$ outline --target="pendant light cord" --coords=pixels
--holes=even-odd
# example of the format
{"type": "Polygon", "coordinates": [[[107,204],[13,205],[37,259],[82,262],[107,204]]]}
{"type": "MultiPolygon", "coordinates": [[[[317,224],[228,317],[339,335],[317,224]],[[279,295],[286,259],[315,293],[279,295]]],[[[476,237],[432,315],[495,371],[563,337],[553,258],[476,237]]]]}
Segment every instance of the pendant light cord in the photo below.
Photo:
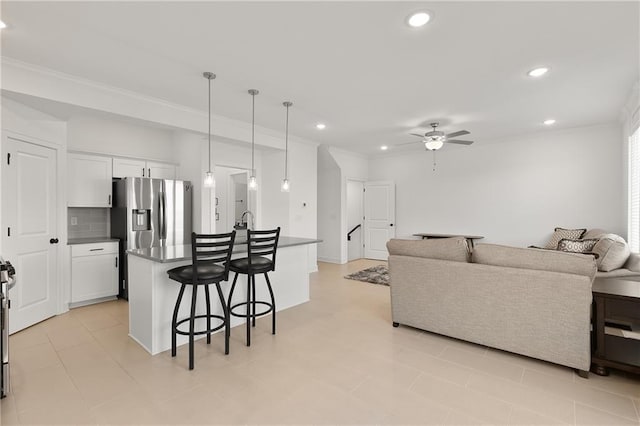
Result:
{"type": "Polygon", "coordinates": [[[252,175],[255,176],[254,159],[254,150],[255,128],[255,93],[252,93],[252,175]]]}
{"type": "Polygon", "coordinates": [[[208,166],[208,171],[211,172],[211,80],[209,77],[208,81],[209,89],[208,106],[209,110],[208,121],[208,162],[209,168],[208,166]]]}
{"type": "Polygon", "coordinates": [[[289,105],[287,105],[286,108],[286,123],[285,144],[285,179],[288,179],[288,137],[289,117],[289,105]]]}

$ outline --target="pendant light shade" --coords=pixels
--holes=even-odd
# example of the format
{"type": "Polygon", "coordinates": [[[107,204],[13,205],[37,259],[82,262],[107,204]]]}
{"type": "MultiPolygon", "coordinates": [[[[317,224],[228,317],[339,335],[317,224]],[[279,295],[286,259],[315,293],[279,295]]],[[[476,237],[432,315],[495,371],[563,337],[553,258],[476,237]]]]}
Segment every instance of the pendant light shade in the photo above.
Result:
{"type": "Polygon", "coordinates": [[[282,103],[286,109],[286,113],[285,136],[285,161],[284,178],[281,185],[281,192],[289,192],[290,188],[290,182],[288,179],[288,138],[289,116],[289,108],[294,104],[290,101],[286,101],[282,103]]]}
{"type": "Polygon", "coordinates": [[[257,180],[255,174],[255,166],[254,162],[255,150],[255,96],[260,92],[255,89],[251,89],[247,91],[252,97],[252,132],[251,143],[251,175],[249,179],[248,185],[248,189],[252,191],[257,191],[257,180]]]}
{"type": "Polygon", "coordinates": [[[208,80],[208,170],[205,174],[203,182],[203,186],[206,188],[211,188],[215,187],[215,179],[214,175],[212,171],[211,162],[211,81],[216,78],[216,75],[210,72],[204,72],[202,76],[208,80]]]}

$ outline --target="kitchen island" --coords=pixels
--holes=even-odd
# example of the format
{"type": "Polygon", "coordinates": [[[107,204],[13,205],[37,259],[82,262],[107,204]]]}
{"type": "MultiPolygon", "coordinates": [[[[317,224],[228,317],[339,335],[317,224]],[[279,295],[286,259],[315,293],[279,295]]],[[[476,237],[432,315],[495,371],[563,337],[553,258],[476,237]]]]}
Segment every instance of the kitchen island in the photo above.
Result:
{"type": "MultiPolygon", "coordinates": [[[[129,336],[154,355],[171,348],[171,320],[180,285],[168,278],[167,271],[175,267],[191,264],[191,245],[176,245],[170,246],[128,250],[129,314],[129,336]]],[[[277,312],[309,301],[309,272],[316,267],[309,262],[309,244],[317,244],[321,240],[281,236],[278,245],[275,270],[269,274],[275,296],[277,312]]],[[[246,300],[246,275],[239,275],[234,296],[234,303],[246,300]]],[[[268,300],[269,297],[263,275],[256,275],[256,300],[268,300]]],[[[246,241],[235,241],[232,258],[246,257],[247,249],[246,241]]],[[[212,313],[223,315],[215,290],[212,294],[211,306],[212,313]]],[[[198,313],[205,313],[204,291],[200,290],[198,296],[198,313]]],[[[234,274],[230,273],[229,282],[221,282],[223,293],[227,298],[234,274]]],[[[184,303],[180,310],[179,319],[188,316],[189,303],[184,303]]],[[[231,316],[231,327],[244,323],[244,319],[231,316]]],[[[188,336],[178,335],[178,346],[188,342],[188,336]]],[[[187,287],[183,300],[190,300],[191,285],[187,287]]],[[[196,328],[203,325],[196,322],[196,328]]]]}

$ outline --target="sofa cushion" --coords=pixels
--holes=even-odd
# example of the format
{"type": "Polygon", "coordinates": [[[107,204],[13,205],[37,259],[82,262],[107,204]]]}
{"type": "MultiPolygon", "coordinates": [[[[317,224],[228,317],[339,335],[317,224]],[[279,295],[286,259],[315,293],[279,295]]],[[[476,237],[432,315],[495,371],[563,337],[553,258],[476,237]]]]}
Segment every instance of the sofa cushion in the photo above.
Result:
{"type": "Polygon", "coordinates": [[[600,271],[608,272],[622,267],[630,256],[630,248],[623,238],[615,234],[603,234],[595,245],[592,250],[593,252],[598,254],[597,264],[600,271]]]}
{"type": "Polygon", "coordinates": [[[566,273],[587,276],[593,278],[596,273],[596,263],[593,256],[552,250],[521,248],[489,244],[479,244],[474,249],[472,255],[472,259],[474,263],[498,266],[566,273]]]}
{"type": "Polygon", "coordinates": [[[634,281],[640,280],[640,272],[634,271],[624,268],[619,268],[608,272],[598,271],[595,278],[629,278],[629,279],[633,278],[634,281]]]}
{"type": "Polygon", "coordinates": [[[598,239],[564,239],[564,238],[559,241],[557,248],[560,251],[579,253],[591,252],[594,246],[598,241],[598,239]]]}
{"type": "Polygon", "coordinates": [[[552,249],[557,249],[558,244],[561,239],[580,239],[587,229],[567,229],[556,227],[549,241],[545,246],[545,248],[552,249]]]}
{"type": "Polygon", "coordinates": [[[636,273],[640,273],[640,254],[638,253],[631,253],[629,257],[623,266],[623,268],[636,273]]]}
{"type": "Polygon", "coordinates": [[[452,238],[432,239],[414,240],[392,239],[386,243],[390,255],[399,255],[426,258],[464,262],[469,262],[469,251],[466,239],[459,237],[452,238]]]}
{"type": "Polygon", "coordinates": [[[595,228],[587,230],[581,237],[583,239],[598,239],[603,235],[608,233],[608,232],[602,229],[595,228]]]}

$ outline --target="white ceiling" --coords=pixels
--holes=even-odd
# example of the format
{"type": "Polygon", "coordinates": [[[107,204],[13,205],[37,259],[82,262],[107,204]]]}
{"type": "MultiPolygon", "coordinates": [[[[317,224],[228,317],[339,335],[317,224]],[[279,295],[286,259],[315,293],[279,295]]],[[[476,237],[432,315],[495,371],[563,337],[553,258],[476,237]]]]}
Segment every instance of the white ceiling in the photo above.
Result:
{"type": "Polygon", "coordinates": [[[630,89],[639,76],[639,2],[361,2],[46,2],[2,1],[2,20],[10,26],[2,34],[2,55],[206,111],[206,83],[202,71],[215,71],[213,111],[217,114],[249,122],[251,117],[249,87],[261,90],[256,100],[256,123],[280,131],[284,125],[284,100],[292,100],[291,132],[300,137],[365,153],[377,152],[379,145],[392,145],[414,140],[408,133],[436,119],[447,132],[466,128],[477,143],[488,143],[543,129],[541,122],[550,117],[557,119],[556,129],[616,121],[630,89]],[[410,12],[424,8],[435,13],[432,22],[420,29],[409,28],[404,22],[410,12]],[[539,65],[551,66],[550,74],[534,81],[525,72],[539,65]],[[321,120],[328,128],[319,132],[313,125],[321,120]]]}

